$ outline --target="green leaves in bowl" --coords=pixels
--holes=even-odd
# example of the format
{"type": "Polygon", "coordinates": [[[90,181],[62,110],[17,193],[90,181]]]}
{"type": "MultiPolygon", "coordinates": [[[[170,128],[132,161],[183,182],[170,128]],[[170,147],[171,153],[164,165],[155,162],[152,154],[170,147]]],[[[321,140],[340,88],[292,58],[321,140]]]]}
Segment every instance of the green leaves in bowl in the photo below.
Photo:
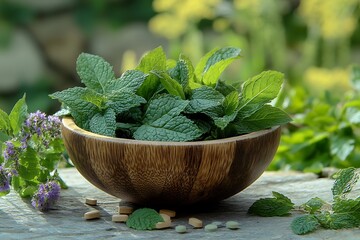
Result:
{"type": "Polygon", "coordinates": [[[158,47],[144,55],[136,69],[127,71],[117,78],[114,73],[111,65],[99,56],[83,53],[77,59],[77,71],[80,78],[85,87],[75,87],[51,94],[51,98],[59,100],[72,116],[79,127],[95,133],[112,137],[121,137],[140,140],[163,141],[189,141],[215,139],[229,137],[248,133],[288,123],[291,119],[286,113],[270,104],[273,99],[277,97],[283,83],[284,78],[283,74],[275,71],[265,71],[244,82],[239,89],[218,79],[229,64],[240,57],[240,49],[231,47],[215,49],[205,55],[195,68],[186,56],[180,55],[178,60],[167,59],[162,47],[158,47]]]}

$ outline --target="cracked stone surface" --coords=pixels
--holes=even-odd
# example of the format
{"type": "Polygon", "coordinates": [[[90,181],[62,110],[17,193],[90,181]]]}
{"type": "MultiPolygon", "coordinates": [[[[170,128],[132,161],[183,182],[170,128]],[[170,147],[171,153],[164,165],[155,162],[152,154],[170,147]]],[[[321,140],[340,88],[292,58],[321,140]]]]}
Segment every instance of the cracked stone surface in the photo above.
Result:
{"type": "MultiPolygon", "coordinates": [[[[332,200],[331,188],[334,180],[323,178],[319,178],[313,174],[278,172],[266,172],[252,185],[238,194],[215,205],[209,206],[195,206],[191,208],[177,210],[177,216],[172,219],[172,227],[164,230],[144,231],[137,231],[129,228],[123,223],[115,223],[111,221],[112,215],[116,214],[119,204],[128,204],[99,190],[84,179],[75,168],[70,169],[61,169],[60,174],[70,188],[62,191],[60,200],[53,209],[45,213],[39,212],[32,207],[29,199],[22,199],[14,192],[0,199],[0,239],[258,239],[262,240],[279,239],[334,239],[360,239],[360,229],[330,230],[319,229],[315,232],[302,236],[294,235],[289,227],[293,218],[301,214],[294,211],[291,216],[266,218],[248,215],[247,210],[256,199],[267,197],[271,197],[271,192],[276,191],[288,196],[295,204],[299,205],[316,196],[328,201],[332,200]],[[216,232],[206,232],[202,229],[193,229],[187,222],[189,217],[196,217],[202,220],[205,225],[215,221],[223,222],[216,232]],[[94,220],[83,220],[84,213],[97,208],[101,213],[101,218],[94,220]],[[225,222],[231,220],[238,221],[240,225],[240,230],[230,230],[225,228],[225,222]],[[84,203],[86,197],[98,199],[98,205],[94,207],[89,206],[84,203]],[[175,233],[175,227],[180,224],[187,226],[188,231],[184,234],[175,233]]],[[[360,188],[359,183],[350,197],[356,197],[360,195],[360,188]]]]}

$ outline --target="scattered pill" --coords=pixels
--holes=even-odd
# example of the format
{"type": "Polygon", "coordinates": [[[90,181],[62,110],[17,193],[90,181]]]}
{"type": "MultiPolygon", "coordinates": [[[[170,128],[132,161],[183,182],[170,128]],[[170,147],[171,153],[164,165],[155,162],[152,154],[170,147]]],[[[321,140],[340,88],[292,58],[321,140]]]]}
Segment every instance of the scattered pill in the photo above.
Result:
{"type": "Polygon", "coordinates": [[[226,223],[226,228],[233,230],[241,228],[239,226],[239,223],[235,221],[229,221],[227,222],[226,223]]]}
{"type": "Polygon", "coordinates": [[[176,212],[171,210],[166,209],[162,209],[158,212],[161,214],[165,214],[171,217],[175,217],[176,216],[176,212]]]}
{"type": "Polygon", "coordinates": [[[175,227],[175,231],[178,233],[186,233],[187,231],[187,229],[185,225],[179,225],[175,227]]]}
{"type": "Polygon", "coordinates": [[[124,214],[120,214],[118,215],[113,215],[112,217],[112,221],[115,222],[126,222],[128,219],[128,215],[124,214]]]}
{"type": "Polygon", "coordinates": [[[166,221],[164,222],[160,222],[156,223],[155,227],[156,229],[160,229],[169,228],[171,225],[171,221],[166,221]]]}
{"type": "Polygon", "coordinates": [[[165,222],[170,221],[171,223],[171,219],[169,215],[162,213],[160,213],[160,214],[165,222]]]}
{"type": "Polygon", "coordinates": [[[132,207],[124,206],[119,206],[118,208],[118,212],[120,215],[123,214],[131,214],[133,212],[133,208],[132,207]]]}
{"type": "Polygon", "coordinates": [[[217,225],[213,224],[208,224],[204,227],[205,231],[209,232],[213,232],[217,230],[218,226],[217,228],[217,225]]]}
{"type": "Polygon", "coordinates": [[[87,220],[95,219],[100,218],[100,211],[98,210],[94,210],[92,211],[87,212],[84,214],[84,218],[87,220]]]}
{"type": "Polygon", "coordinates": [[[97,204],[97,200],[92,198],[86,198],[85,201],[86,204],[92,206],[96,206],[97,204]]]}
{"type": "Polygon", "coordinates": [[[188,223],[195,228],[202,228],[203,224],[204,223],[200,220],[196,218],[192,217],[190,218],[189,219],[188,223]]]}

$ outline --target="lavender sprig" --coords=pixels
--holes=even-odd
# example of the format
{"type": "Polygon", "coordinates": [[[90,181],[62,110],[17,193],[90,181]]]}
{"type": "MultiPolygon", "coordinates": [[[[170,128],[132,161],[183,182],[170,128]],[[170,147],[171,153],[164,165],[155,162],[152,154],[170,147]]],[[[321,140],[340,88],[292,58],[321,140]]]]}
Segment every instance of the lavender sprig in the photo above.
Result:
{"type": "Polygon", "coordinates": [[[54,181],[51,181],[44,184],[40,184],[38,190],[34,195],[32,198],[32,206],[37,209],[41,211],[46,211],[50,209],[58,200],[60,197],[60,187],[58,183],[54,181]]]}

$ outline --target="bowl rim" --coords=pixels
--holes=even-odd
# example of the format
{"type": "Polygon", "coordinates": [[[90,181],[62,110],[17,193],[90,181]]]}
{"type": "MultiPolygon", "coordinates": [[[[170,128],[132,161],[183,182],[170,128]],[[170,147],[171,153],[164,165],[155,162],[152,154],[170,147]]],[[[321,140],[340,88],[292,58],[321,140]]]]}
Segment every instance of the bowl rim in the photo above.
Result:
{"type": "Polygon", "coordinates": [[[102,140],[109,142],[122,143],[138,145],[152,145],[157,146],[155,145],[178,146],[201,146],[206,145],[221,144],[233,142],[255,138],[277,131],[281,127],[280,125],[272,127],[271,128],[253,132],[237,136],[219,139],[198,141],[182,142],[158,141],[138,140],[132,139],[111,137],[94,133],[81,128],[77,126],[72,117],[67,116],[62,118],[61,123],[62,121],[62,126],[72,132],[87,138],[102,140]]]}

